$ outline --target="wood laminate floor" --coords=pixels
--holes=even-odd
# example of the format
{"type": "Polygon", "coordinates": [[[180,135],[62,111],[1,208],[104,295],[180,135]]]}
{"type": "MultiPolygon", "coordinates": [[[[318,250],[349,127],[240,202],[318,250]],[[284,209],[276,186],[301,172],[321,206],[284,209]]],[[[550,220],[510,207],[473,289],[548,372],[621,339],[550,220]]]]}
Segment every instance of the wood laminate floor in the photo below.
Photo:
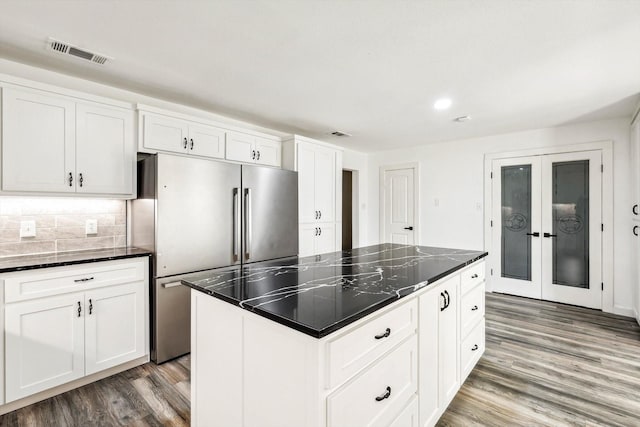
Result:
{"type": "MultiPolygon", "coordinates": [[[[552,303],[497,294],[487,294],[486,327],[486,352],[438,423],[442,426],[640,426],[640,328],[633,319],[607,314],[592,310],[552,303]]],[[[189,426],[189,355],[159,366],[148,364],[47,400],[0,417],[0,426],[189,426]]]]}

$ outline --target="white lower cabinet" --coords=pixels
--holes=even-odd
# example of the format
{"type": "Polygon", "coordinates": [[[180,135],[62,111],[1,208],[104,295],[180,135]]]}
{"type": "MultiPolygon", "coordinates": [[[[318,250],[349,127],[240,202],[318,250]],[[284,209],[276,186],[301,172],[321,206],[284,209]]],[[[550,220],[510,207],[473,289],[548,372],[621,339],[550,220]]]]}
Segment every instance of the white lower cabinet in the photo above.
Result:
{"type": "Polygon", "coordinates": [[[109,368],[144,355],[145,351],[144,316],[144,288],[135,283],[104,288],[86,293],[85,298],[85,374],[91,374],[109,368]]]}
{"type": "Polygon", "coordinates": [[[148,355],[147,340],[149,335],[147,330],[148,258],[133,258],[128,260],[100,262],[64,267],[47,268],[0,275],[4,299],[5,383],[5,402],[9,403],[127,362],[148,355]],[[18,292],[6,289],[17,285],[29,289],[34,286],[48,292],[18,292]],[[55,289],[59,289],[58,294],[51,294],[55,289]]]}
{"type": "Polygon", "coordinates": [[[73,293],[65,295],[6,305],[5,310],[5,329],[6,401],[10,402],[84,376],[84,318],[82,314],[84,299],[84,293],[73,293]]]}
{"type": "Polygon", "coordinates": [[[435,425],[484,351],[484,317],[475,314],[474,305],[484,306],[484,299],[477,289],[484,291],[484,261],[479,261],[345,327],[319,340],[192,289],[192,367],[192,426],[239,425],[243,420],[246,427],[430,427],[435,425]],[[466,307],[472,314],[463,316],[460,311],[466,307]],[[461,317],[468,321],[465,327],[461,327],[461,317]],[[230,333],[229,328],[215,325],[235,325],[230,333]]]}

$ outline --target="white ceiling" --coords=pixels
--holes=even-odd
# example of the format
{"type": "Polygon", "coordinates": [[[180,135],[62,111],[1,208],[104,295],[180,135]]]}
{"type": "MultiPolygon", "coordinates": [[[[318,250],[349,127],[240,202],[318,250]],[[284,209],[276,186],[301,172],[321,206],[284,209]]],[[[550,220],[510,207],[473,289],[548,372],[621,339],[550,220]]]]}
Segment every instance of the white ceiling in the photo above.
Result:
{"type": "Polygon", "coordinates": [[[361,1],[333,0],[191,1],[132,0],[126,1],[0,0],[0,56],[202,108],[279,130],[325,139],[363,152],[557,125],[570,122],[630,115],[640,93],[640,0],[499,0],[361,1]],[[44,49],[49,36],[116,58],[103,67],[58,55],[44,49]],[[441,96],[451,96],[454,105],[447,111],[433,111],[432,104],[441,96]],[[325,134],[336,129],[354,134],[350,139],[329,138],[325,134]],[[453,123],[453,117],[471,114],[471,122],[453,123]]]}

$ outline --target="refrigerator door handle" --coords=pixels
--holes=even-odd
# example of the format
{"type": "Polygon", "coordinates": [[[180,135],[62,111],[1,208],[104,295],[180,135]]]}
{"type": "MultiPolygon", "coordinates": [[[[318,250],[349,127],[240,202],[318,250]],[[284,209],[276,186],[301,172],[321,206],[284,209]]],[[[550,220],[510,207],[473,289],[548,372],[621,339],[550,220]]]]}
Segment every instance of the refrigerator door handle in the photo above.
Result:
{"type": "Polygon", "coordinates": [[[244,210],[245,218],[245,245],[244,249],[245,255],[245,260],[249,260],[251,255],[251,246],[252,230],[251,197],[251,189],[245,187],[245,205],[244,210]]]}
{"type": "Polygon", "coordinates": [[[241,231],[240,202],[239,188],[233,188],[233,249],[233,261],[235,262],[239,261],[240,231],[241,231]]]}

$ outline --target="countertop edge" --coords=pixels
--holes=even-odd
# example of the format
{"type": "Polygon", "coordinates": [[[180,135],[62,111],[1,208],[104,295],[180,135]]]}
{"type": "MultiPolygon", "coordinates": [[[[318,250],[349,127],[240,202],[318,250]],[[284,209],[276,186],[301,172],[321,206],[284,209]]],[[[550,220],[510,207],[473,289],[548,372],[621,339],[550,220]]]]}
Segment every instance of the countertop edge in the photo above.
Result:
{"type": "Polygon", "coordinates": [[[140,257],[151,257],[153,254],[147,251],[138,253],[128,254],[97,256],[89,257],[85,259],[58,261],[46,262],[39,264],[35,264],[10,267],[0,267],[0,274],[5,273],[25,271],[56,267],[90,263],[116,260],[140,257]]]}

